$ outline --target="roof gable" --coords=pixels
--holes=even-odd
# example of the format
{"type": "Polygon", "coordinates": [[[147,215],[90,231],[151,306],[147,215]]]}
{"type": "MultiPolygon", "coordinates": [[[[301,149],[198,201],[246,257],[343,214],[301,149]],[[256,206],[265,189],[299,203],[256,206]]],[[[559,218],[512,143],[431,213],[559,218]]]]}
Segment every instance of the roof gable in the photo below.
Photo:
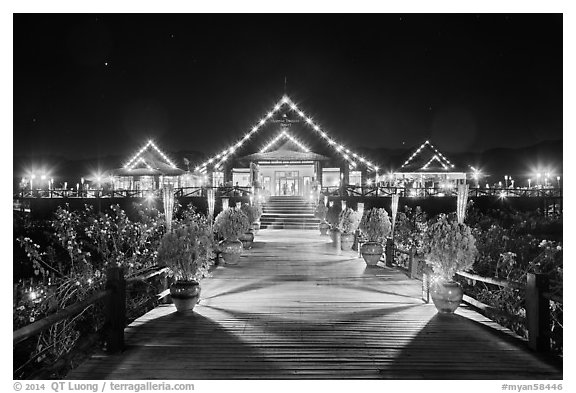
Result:
{"type": "MultiPolygon", "coordinates": [[[[255,125],[251,129],[248,133],[227,148],[195,167],[195,171],[205,173],[210,166],[217,170],[221,169],[224,162],[228,160],[232,155],[236,155],[238,149],[242,148],[248,140],[266,124],[275,121],[273,118],[283,107],[296,114],[308,128],[312,130],[314,134],[320,137],[353,168],[360,164],[366,166],[369,170],[377,171],[378,167],[373,163],[361,156],[338,143],[332,138],[316,123],[299,108],[288,96],[284,95],[271,111],[255,125]]],[[[290,135],[285,128],[276,138],[279,140],[290,135]]],[[[266,147],[260,152],[266,152],[266,147]]],[[[270,145],[274,144],[275,139],[270,145]]],[[[282,121],[288,122],[287,119],[282,121]]]]}
{"type": "Polygon", "coordinates": [[[149,140],[146,145],[142,148],[124,165],[123,169],[133,169],[137,167],[152,169],[162,166],[168,166],[173,169],[177,169],[177,166],[156,146],[152,140],[149,140]]]}
{"type": "Polygon", "coordinates": [[[410,156],[402,165],[400,169],[401,172],[414,171],[453,171],[455,166],[452,162],[427,140],[419,147],[410,156]]]}

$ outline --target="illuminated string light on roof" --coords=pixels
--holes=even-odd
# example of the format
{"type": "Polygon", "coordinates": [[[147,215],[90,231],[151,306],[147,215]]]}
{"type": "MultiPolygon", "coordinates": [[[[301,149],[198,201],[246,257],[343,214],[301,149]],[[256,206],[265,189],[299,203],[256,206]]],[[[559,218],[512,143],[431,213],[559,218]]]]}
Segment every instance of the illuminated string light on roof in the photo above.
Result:
{"type": "MultiPolygon", "coordinates": [[[[285,104],[289,105],[291,109],[296,113],[317,132],[332,146],[337,145],[340,153],[344,158],[344,153],[341,152],[344,148],[333,140],[309,117],[302,111],[298,107],[288,96],[284,95],[278,103],[273,108],[273,112],[269,112],[264,118],[259,121],[257,125],[252,128],[250,133],[246,134],[242,140],[246,140],[253,134],[259,130],[273,115],[277,111],[285,104]]],[[[376,168],[374,164],[364,159],[359,158],[361,162],[373,170],[376,168]]],[[[224,160],[222,158],[213,168],[219,168],[224,160]]],[[[345,149],[346,153],[353,154],[354,157],[358,158],[358,154],[352,153],[349,149],[345,149]]],[[[201,168],[213,162],[209,160],[200,165],[201,168]]],[[[227,151],[226,149],[224,153],[217,155],[215,158],[217,161],[222,155],[226,155],[227,151]]],[[[348,157],[347,160],[348,160],[355,165],[357,164],[348,157]]],[[[289,135],[288,136],[298,144],[301,144],[289,135]]],[[[310,151],[303,146],[301,146],[304,151],[310,151]]],[[[231,154],[235,150],[230,150],[231,154]]],[[[213,156],[210,160],[215,160],[213,156]]],[[[239,147],[238,143],[236,146],[239,147]]]]}
{"type": "Polygon", "coordinates": [[[176,165],[154,144],[152,140],[149,140],[144,147],[141,148],[128,162],[124,167],[126,168],[130,168],[134,166],[133,164],[137,161],[146,150],[150,147],[154,148],[158,153],[172,168],[176,168],[176,165]]]}
{"type": "MultiPolygon", "coordinates": [[[[402,168],[409,164],[427,145],[436,153],[435,156],[436,158],[443,166],[445,168],[449,165],[454,168],[454,165],[440,152],[427,140],[403,163],[402,168]]],[[[424,166],[427,167],[434,157],[424,166]]]]}
{"type": "Polygon", "coordinates": [[[136,162],[133,163],[131,167],[127,168],[130,170],[134,169],[134,167],[140,163],[144,164],[149,170],[153,170],[153,169],[143,158],[139,158],[136,162]]]}
{"type": "Polygon", "coordinates": [[[309,152],[310,150],[293,137],[287,132],[286,131],[282,131],[277,137],[262,149],[261,149],[260,153],[263,153],[267,151],[267,150],[281,139],[285,137],[292,141],[294,143],[305,152],[309,152]]]}
{"type": "Polygon", "coordinates": [[[435,155],[420,169],[426,170],[433,161],[436,160],[442,165],[444,169],[448,169],[446,164],[440,160],[440,158],[436,155],[435,155]]]}

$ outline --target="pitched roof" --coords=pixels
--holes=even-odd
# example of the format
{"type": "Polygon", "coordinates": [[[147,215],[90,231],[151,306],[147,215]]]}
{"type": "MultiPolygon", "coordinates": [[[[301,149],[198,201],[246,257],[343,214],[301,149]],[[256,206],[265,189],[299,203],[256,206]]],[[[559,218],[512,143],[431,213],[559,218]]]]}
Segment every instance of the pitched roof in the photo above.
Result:
{"type": "Polygon", "coordinates": [[[257,161],[323,161],[330,160],[330,158],[313,152],[301,152],[290,150],[275,150],[275,151],[260,153],[261,152],[252,154],[242,157],[242,159],[257,161]]]}
{"type": "Polygon", "coordinates": [[[427,140],[418,148],[412,153],[404,162],[400,168],[395,171],[401,173],[409,173],[420,172],[424,173],[429,172],[461,172],[451,161],[427,140]]]}
{"type": "MultiPolygon", "coordinates": [[[[278,139],[286,136],[286,127],[291,126],[292,123],[302,123],[306,129],[313,132],[309,133],[322,142],[324,148],[328,148],[334,151],[352,167],[359,165],[364,165],[369,169],[374,171],[378,169],[376,165],[365,158],[343,146],[332,138],[314,121],[299,108],[289,97],[285,95],[276,104],[271,111],[254,126],[243,137],[239,139],[230,146],[195,167],[195,171],[202,173],[206,172],[209,166],[219,170],[225,161],[229,160],[233,156],[237,156],[240,150],[245,150],[249,140],[254,137],[256,133],[263,130],[265,125],[272,123],[283,123],[284,128],[275,136],[278,139]],[[278,121],[277,116],[281,115],[282,119],[278,121]],[[293,119],[288,117],[296,117],[293,119]]],[[[267,150],[262,148],[261,153],[267,150]]]]}
{"type": "Polygon", "coordinates": [[[185,171],[178,168],[151,140],[143,147],[121,168],[113,169],[107,172],[111,175],[130,176],[157,175],[177,176],[185,173],[185,171]]]}

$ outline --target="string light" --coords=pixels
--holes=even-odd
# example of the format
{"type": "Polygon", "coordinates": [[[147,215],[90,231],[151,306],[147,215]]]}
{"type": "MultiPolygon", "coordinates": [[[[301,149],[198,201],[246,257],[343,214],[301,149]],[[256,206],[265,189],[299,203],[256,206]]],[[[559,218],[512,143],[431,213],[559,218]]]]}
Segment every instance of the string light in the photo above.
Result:
{"type": "Polygon", "coordinates": [[[435,155],[420,169],[426,170],[431,163],[432,161],[436,160],[442,165],[444,169],[448,169],[446,165],[439,159],[437,155],[435,155]]]}
{"type": "MultiPolygon", "coordinates": [[[[282,105],[287,105],[318,133],[332,146],[336,145],[336,151],[340,153],[344,159],[348,161],[350,165],[356,166],[358,164],[353,161],[349,154],[360,161],[370,169],[375,170],[376,166],[369,161],[338,144],[325,133],[318,124],[315,124],[313,120],[302,111],[298,107],[288,96],[284,95],[279,102],[275,104],[272,111],[267,113],[265,117],[260,120],[257,125],[253,126],[250,132],[244,136],[242,140],[245,141],[262,127],[267,121],[273,117],[274,113],[281,109],[282,105]]],[[[217,160],[221,160],[213,166],[216,169],[221,166],[225,158],[219,159],[223,156],[226,157],[226,153],[232,154],[236,149],[231,149],[211,158],[198,166],[197,168],[203,168],[217,160]]],[[[260,151],[264,152],[284,135],[294,142],[305,151],[310,151],[289,134],[285,133],[279,135],[273,142],[260,151]]],[[[236,148],[242,146],[241,142],[235,143],[236,148]]]]}
{"type": "Polygon", "coordinates": [[[138,161],[137,161],[144,152],[150,147],[154,148],[160,155],[172,168],[176,168],[176,166],[158,147],[154,144],[152,140],[149,140],[146,145],[137,152],[128,162],[124,167],[130,169],[132,169],[138,161]]]}
{"type": "Polygon", "coordinates": [[[427,140],[403,163],[402,168],[409,164],[421,151],[423,149],[428,146],[437,154],[421,169],[425,169],[435,157],[442,165],[444,169],[448,169],[447,166],[454,167],[454,165],[439,151],[427,140]]]}
{"type": "Polygon", "coordinates": [[[260,153],[264,153],[265,152],[272,146],[277,143],[280,139],[284,138],[288,138],[290,140],[294,143],[305,152],[309,152],[310,150],[303,145],[293,137],[286,131],[282,131],[277,137],[262,149],[261,149],[260,153]]]}

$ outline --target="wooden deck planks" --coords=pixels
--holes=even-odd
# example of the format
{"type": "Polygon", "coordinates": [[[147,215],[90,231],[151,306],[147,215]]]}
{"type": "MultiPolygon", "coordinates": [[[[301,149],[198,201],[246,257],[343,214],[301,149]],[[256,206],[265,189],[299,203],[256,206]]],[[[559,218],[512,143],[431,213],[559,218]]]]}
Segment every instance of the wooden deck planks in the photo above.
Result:
{"type": "Polygon", "coordinates": [[[530,353],[512,333],[463,306],[452,316],[438,315],[433,305],[420,301],[420,282],[408,279],[403,273],[383,267],[368,268],[355,252],[335,253],[327,237],[322,237],[315,231],[285,230],[263,230],[257,235],[254,248],[245,252],[237,266],[218,266],[212,277],[203,281],[201,299],[193,314],[177,315],[172,305],[160,306],[138,319],[126,329],[127,349],[120,355],[95,355],[68,375],[69,379],[202,379],[331,378],[456,379],[561,379],[562,371],[530,353]]]}

